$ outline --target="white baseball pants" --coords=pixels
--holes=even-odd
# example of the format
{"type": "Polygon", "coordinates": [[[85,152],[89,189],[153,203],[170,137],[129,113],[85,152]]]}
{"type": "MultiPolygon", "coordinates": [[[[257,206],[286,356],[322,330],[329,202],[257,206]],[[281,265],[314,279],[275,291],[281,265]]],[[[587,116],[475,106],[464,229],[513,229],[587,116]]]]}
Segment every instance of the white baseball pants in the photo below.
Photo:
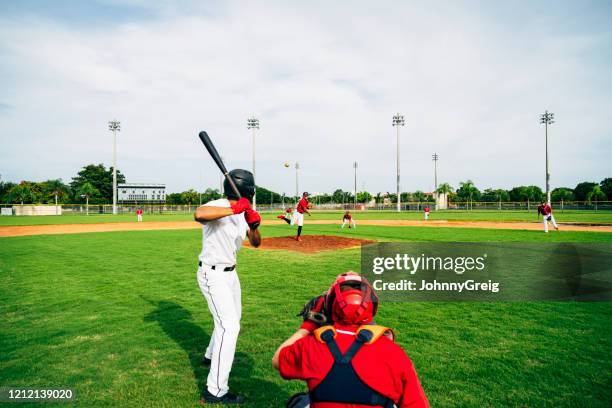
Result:
{"type": "Polygon", "coordinates": [[[200,289],[206,300],[214,321],[214,329],[205,353],[206,357],[211,359],[210,371],[207,380],[207,388],[210,393],[218,397],[225,395],[229,391],[228,381],[234,358],[237,340],[240,329],[241,309],[241,291],[239,279],[236,270],[225,272],[222,265],[213,270],[210,266],[204,265],[198,269],[197,278],[200,289]]]}
{"type": "Polygon", "coordinates": [[[291,219],[291,225],[295,225],[296,224],[299,226],[303,226],[304,218],[304,214],[296,211],[294,211],[294,212],[291,219]]]}
{"type": "MultiPolygon", "coordinates": [[[[356,228],[356,224],[354,220],[351,219],[350,223],[349,224],[350,227],[352,225],[353,228],[356,228]]],[[[343,220],[343,222],[341,226],[341,228],[344,228],[347,222],[350,222],[346,220],[343,220]]]]}
{"type": "Polygon", "coordinates": [[[553,224],[554,228],[558,228],[557,224],[553,215],[551,214],[547,216],[543,216],[544,230],[545,233],[549,232],[548,231],[548,222],[550,222],[553,224]]]}

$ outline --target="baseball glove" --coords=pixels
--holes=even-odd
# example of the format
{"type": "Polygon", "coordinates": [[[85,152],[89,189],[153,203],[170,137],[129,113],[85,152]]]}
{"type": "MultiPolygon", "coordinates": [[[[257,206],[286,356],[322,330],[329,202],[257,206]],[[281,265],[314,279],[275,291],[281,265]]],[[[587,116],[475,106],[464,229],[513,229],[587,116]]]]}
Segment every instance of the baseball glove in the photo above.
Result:
{"type": "Polygon", "coordinates": [[[301,312],[297,316],[302,316],[305,321],[310,321],[319,325],[325,324],[328,320],[324,309],[325,295],[321,295],[311,299],[310,301],[305,304],[301,312]]]}

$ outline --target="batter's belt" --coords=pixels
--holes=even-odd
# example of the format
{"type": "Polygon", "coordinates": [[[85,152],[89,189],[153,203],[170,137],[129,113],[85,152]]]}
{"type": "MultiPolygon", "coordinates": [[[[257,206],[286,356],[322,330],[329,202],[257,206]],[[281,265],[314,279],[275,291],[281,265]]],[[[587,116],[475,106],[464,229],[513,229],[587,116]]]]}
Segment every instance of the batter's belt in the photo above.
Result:
{"type": "MultiPolygon", "coordinates": [[[[225,272],[227,272],[235,270],[236,266],[237,265],[233,265],[223,268],[224,273],[225,272]]],[[[209,267],[213,270],[215,270],[217,269],[215,265],[209,267]]],[[[198,264],[199,267],[202,267],[203,265],[201,261],[199,261],[198,264]]]]}

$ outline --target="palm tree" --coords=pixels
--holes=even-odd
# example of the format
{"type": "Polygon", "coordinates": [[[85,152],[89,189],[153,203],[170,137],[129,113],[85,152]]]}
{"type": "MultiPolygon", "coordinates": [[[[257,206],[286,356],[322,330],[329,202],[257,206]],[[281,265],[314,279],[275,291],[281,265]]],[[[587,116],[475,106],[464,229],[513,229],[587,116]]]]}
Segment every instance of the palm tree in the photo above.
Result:
{"type": "Polygon", "coordinates": [[[412,198],[413,200],[417,200],[419,204],[418,205],[418,209],[420,212],[420,208],[421,202],[426,200],[426,196],[423,191],[417,190],[412,194],[412,198]]]}
{"type": "Polygon", "coordinates": [[[454,191],[453,187],[448,183],[443,183],[439,185],[437,190],[434,192],[441,194],[448,194],[454,191]]]}
{"type": "Polygon", "coordinates": [[[35,199],[35,194],[30,183],[23,181],[21,183],[13,187],[9,192],[9,200],[12,202],[20,202],[22,206],[25,201],[29,201],[33,202],[35,199]]]}
{"type": "Polygon", "coordinates": [[[378,192],[375,198],[377,204],[380,204],[382,200],[382,194],[379,192],[378,192]]]}
{"type": "Polygon", "coordinates": [[[68,194],[66,187],[62,182],[61,179],[55,179],[53,180],[49,180],[44,183],[43,184],[46,191],[47,197],[44,198],[46,199],[50,198],[48,196],[49,193],[53,195],[56,208],[56,216],[58,209],[58,201],[64,199],[68,194]]]}
{"type": "Polygon", "coordinates": [[[84,182],[79,189],[79,193],[82,197],[86,199],[86,215],[90,214],[89,213],[89,198],[92,196],[99,194],[99,192],[91,183],[87,182],[84,182]]]}
{"type": "Polygon", "coordinates": [[[462,190],[468,195],[469,199],[470,207],[471,209],[473,207],[472,200],[473,195],[477,190],[472,180],[468,180],[464,182],[460,182],[460,189],[458,190],[462,190]]]}
{"type": "Polygon", "coordinates": [[[590,202],[594,201],[595,203],[595,210],[597,210],[597,202],[601,200],[605,201],[607,197],[606,196],[599,185],[595,185],[589,193],[587,193],[586,198],[588,202],[590,202]]]}
{"type": "Polygon", "coordinates": [[[198,193],[192,189],[187,190],[182,193],[181,192],[181,197],[182,201],[187,203],[190,205],[196,202],[198,198],[198,193]]]}
{"type": "Polygon", "coordinates": [[[448,183],[441,183],[435,191],[435,199],[436,204],[435,206],[437,210],[438,206],[438,198],[440,194],[442,194],[446,196],[445,203],[443,207],[446,208],[448,204],[448,195],[454,191],[453,187],[448,183]]]}

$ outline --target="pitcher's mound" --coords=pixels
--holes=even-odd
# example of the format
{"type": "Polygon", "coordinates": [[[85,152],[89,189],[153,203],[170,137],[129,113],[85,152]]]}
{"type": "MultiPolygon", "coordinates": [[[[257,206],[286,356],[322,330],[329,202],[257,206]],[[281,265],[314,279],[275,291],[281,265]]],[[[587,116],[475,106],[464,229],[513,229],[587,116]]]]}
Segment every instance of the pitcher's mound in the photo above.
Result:
{"type": "MultiPolygon", "coordinates": [[[[351,238],[347,238],[338,236],[316,235],[304,235],[299,242],[295,240],[295,236],[287,237],[271,237],[269,238],[263,237],[261,246],[259,248],[267,250],[288,250],[306,253],[313,253],[321,251],[344,249],[358,247],[363,243],[372,243],[376,241],[351,238]]],[[[244,245],[250,246],[247,240],[244,245]]]]}

